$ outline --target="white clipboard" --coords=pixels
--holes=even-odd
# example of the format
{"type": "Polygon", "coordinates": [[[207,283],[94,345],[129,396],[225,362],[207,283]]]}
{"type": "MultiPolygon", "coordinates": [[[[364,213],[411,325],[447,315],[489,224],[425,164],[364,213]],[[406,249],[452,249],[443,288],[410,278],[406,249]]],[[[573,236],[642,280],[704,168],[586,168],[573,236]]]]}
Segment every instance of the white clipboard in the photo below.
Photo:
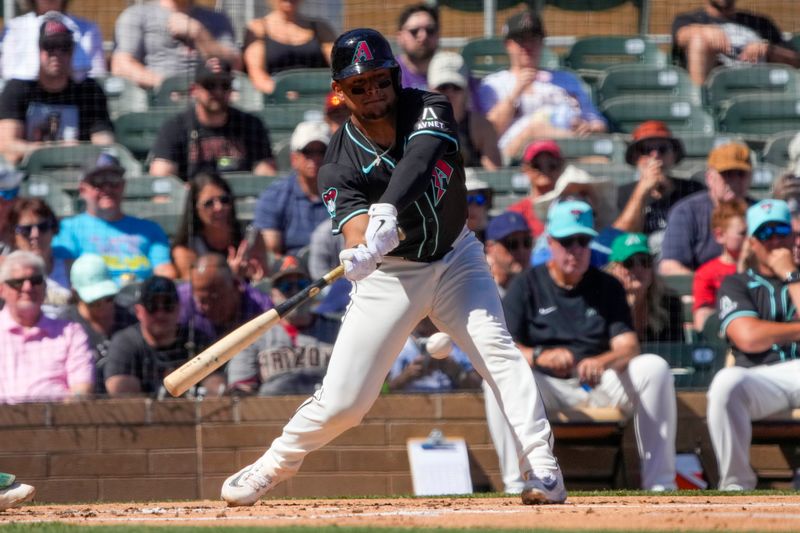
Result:
{"type": "Polygon", "coordinates": [[[420,496],[428,496],[452,494],[472,494],[473,488],[470,473],[469,462],[466,444],[463,438],[443,438],[439,433],[439,438],[413,438],[407,440],[407,448],[411,470],[414,494],[420,496]]]}

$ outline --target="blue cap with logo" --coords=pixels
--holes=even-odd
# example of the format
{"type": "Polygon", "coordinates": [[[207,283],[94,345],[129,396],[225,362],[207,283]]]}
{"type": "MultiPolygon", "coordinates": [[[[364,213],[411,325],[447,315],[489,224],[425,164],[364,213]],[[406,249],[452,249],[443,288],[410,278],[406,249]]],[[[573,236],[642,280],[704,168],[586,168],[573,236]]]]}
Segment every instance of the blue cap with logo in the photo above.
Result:
{"type": "Polygon", "coordinates": [[[525,219],[521,214],[514,212],[506,211],[495,217],[490,220],[486,228],[486,240],[498,241],[515,232],[524,232],[529,233],[530,229],[525,219]]]}
{"type": "Polygon", "coordinates": [[[554,205],[550,208],[547,219],[547,233],[554,238],[559,239],[569,237],[575,235],[587,235],[593,237],[597,237],[598,233],[594,229],[594,220],[592,208],[588,203],[577,200],[568,200],[554,205]]]}
{"type": "Polygon", "coordinates": [[[765,224],[770,223],[775,223],[791,225],[791,213],[788,205],[784,200],[768,199],[760,201],[747,209],[746,218],[748,236],[753,236],[758,229],[765,224]]]}

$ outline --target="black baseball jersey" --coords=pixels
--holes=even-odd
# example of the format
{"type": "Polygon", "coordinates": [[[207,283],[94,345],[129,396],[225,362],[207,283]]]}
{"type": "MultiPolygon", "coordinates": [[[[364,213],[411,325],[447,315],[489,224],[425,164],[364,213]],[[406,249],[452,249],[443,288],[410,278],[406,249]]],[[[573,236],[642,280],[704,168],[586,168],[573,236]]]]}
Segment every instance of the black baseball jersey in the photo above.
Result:
{"type": "MultiPolygon", "coordinates": [[[[779,322],[795,322],[796,310],[788,293],[788,287],[778,279],[765,277],[749,268],[745,273],[730,275],[723,279],[718,295],[718,306],[721,333],[725,334],[728,327],[734,319],[742,317],[753,317],[768,321],[779,322]]],[[[760,353],[745,353],[730,343],[737,366],[748,367],[778,363],[795,359],[798,355],[798,342],[794,342],[781,346],[773,345],[771,349],[760,353]]]]}
{"type": "Polygon", "coordinates": [[[398,224],[407,237],[389,255],[416,261],[434,261],[446,255],[465,224],[467,212],[464,168],[458,145],[457,127],[449,101],[443,95],[412,89],[403,89],[399,94],[396,111],[396,138],[393,146],[385,155],[349,120],[334,134],[318,176],[318,188],[333,223],[333,234],[339,234],[343,226],[354,216],[367,213],[370,204],[390,202],[398,208],[398,224]],[[387,194],[391,180],[393,189],[387,194]]]}
{"type": "Polygon", "coordinates": [[[547,349],[561,347],[568,348],[574,355],[576,362],[584,358],[596,356],[610,350],[610,340],[620,334],[634,331],[630,311],[623,288],[619,281],[609,274],[592,267],[588,269],[582,280],[572,289],[566,289],[555,284],[550,275],[546,263],[529,269],[515,277],[507,290],[503,303],[508,329],[515,342],[530,347],[540,347],[547,349]]]}

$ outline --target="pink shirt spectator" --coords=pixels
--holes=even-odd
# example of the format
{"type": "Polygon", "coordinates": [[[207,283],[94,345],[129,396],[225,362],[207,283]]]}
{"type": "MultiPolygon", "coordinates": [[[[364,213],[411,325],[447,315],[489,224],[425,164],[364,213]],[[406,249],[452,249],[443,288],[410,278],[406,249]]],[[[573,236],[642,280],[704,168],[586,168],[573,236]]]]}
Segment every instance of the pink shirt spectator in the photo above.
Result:
{"type": "Polygon", "coordinates": [[[72,395],[71,388],[77,385],[94,383],[93,358],[85,332],[79,324],[62,320],[51,319],[43,316],[34,328],[24,328],[15,322],[6,308],[0,311],[0,403],[13,403],[60,400],[72,395]]]}

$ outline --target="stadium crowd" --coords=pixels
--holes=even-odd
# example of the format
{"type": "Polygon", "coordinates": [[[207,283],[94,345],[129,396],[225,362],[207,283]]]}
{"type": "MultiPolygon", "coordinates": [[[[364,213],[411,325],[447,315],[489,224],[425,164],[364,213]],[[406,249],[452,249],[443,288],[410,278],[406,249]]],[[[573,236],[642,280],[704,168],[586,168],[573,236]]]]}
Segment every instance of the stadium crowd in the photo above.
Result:
{"type": "MultiPolygon", "coordinates": [[[[324,112],[298,121],[284,141],[289,164],[282,166],[268,115],[239,110],[232,96],[239,81],[270,97],[283,71],[327,68],[335,31],[327,22],[300,15],[297,2],[273,0],[269,15],[249,22],[242,50],[235,45],[233,26],[225,15],[184,0],[154,0],[128,7],[117,19],[111,61],[104,60],[99,26],[69,13],[67,0],[32,0],[25,14],[7,21],[2,42],[2,77],[7,81],[0,96],[0,152],[5,159],[0,184],[0,404],[139,394],[163,397],[162,377],[249,319],[295,295],[337,263],[342,237],[333,235],[326,203],[317,189],[317,176],[333,133],[347,120],[348,109],[333,92],[317,103],[324,112]],[[102,81],[110,74],[151,93],[176,75],[189,79],[189,106],[177,108],[162,124],[147,159],[148,174],[185,181],[185,206],[175,230],[148,219],[147,205],[129,212],[124,193],[138,177],[126,169],[102,81]],[[102,147],[70,180],[84,212],[60,218],[48,201],[26,186],[24,163],[40,149],[90,145],[102,147]],[[271,177],[247,218],[241,215],[230,172],[271,177]]],[[[604,172],[610,156],[569,153],[570,141],[609,140],[618,127],[596,106],[591,89],[575,71],[541,67],[546,29],[537,13],[525,10],[509,18],[502,32],[509,68],[486,75],[471,71],[460,53],[440,49],[440,19],[438,10],[420,3],[402,11],[395,36],[403,86],[444,93],[452,104],[468,178],[469,227],[485,242],[487,263],[503,297],[510,332],[528,360],[547,406],[616,406],[635,419],[643,465],[642,487],[651,491],[675,489],[675,391],[666,356],[659,355],[659,344],[705,342],[732,352],[735,360],[709,383],[709,425],[721,472],[720,489],[739,490],[756,487],[746,454],[750,422],[800,405],[797,310],[800,300],[800,133],[789,144],[786,168],[771,190],[752,188],[758,156],[746,140],[721,133],[703,155],[691,149],[665,122],[644,116],[628,136],[623,156],[628,178],[622,182],[604,172]],[[516,165],[526,193],[502,196],[485,177],[516,165]],[[668,288],[679,278],[694,286],[680,294],[668,288]]],[[[351,285],[342,279],[286,319],[189,393],[197,396],[311,394],[320,386],[351,285]]],[[[673,29],[674,57],[701,86],[717,66],[742,68],[764,62],[800,66],[800,55],[767,17],[735,10],[735,1],[709,1],[701,10],[676,17],[673,29]]],[[[431,360],[424,342],[436,329],[424,321],[409,339],[386,380],[385,392],[432,392],[480,388],[480,378],[457,346],[445,360],[431,360]]],[[[487,412],[496,444],[510,437],[495,405],[487,397],[487,412]]],[[[503,472],[507,491],[517,491],[516,472],[503,472]]]]}

